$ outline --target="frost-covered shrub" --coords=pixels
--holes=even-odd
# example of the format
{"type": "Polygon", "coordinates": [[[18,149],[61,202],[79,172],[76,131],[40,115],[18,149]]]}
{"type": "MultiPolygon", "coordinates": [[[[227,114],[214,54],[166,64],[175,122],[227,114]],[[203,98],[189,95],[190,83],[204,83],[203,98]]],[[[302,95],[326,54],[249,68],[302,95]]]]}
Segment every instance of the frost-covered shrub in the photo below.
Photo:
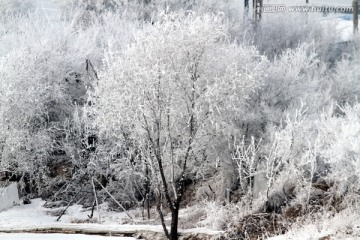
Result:
{"type": "Polygon", "coordinates": [[[352,60],[348,59],[344,59],[338,62],[331,77],[329,81],[330,87],[330,93],[332,98],[335,102],[341,106],[345,104],[349,104],[352,105],[358,102],[360,94],[360,88],[359,84],[360,76],[359,71],[356,70],[359,66],[359,61],[357,56],[352,60]]]}
{"type": "Polygon", "coordinates": [[[319,121],[318,134],[316,140],[318,142],[317,146],[319,154],[322,158],[326,159],[331,166],[331,175],[336,178],[341,179],[353,175],[358,176],[360,172],[359,164],[360,164],[359,160],[360,152],[359,146],[360,140],[359,136],[360,126],[359,122],[360,116],[360,107],[358,103],[353,106],[345,106],[341,108],[342,114],[341,116],[333,115],[331,117],[331,112],[322,115],[319,121]]]}
{"type": "MultiPolygon", "coordinates": [[[[47,19],[35,13],[27,15],[7,18],[2,19],[0,38],[1,43],[0,50],[0,71],[2,78],[0,84],[0,126],[2,133],[0,137],[0,154],[1,170],[7,170],[21,175],[25,172],[37,174],[38,180],[46,184],[47,168],[52,156],[65,151],[66,143],[69,139],[66,135],[69,131],[68,123],[72,121],[75,105],[85,104],[86,87],[90,85],[87,68],[86,59],[90,60],[95,64],[100,62],[103,50],[103,46],[109,43],[99,32],[99,25],[83,30],[79,30],[72,25],[72,21],[57,19],[47,19]]],[[[80,139],[76,139],[78,145],[68,142],[66,145],[81,146],[80,139]]],[[[107,36],[112,36],[111,30],[107,30],[107,36]]],[[[72,154],[66,156],[71,158],[72,154]]]]}
{"type": "Polygon", "coordinates": [[[249,144],[252,136],[258,139],[267,139],[266,129],[274,125],[279,125],[282,120],[286,118],[287,114],[294,114],[296,109],[300,108],[304,105],[308,106],[307,112],[315,113],[331,102],[331,96],[329,92],[330,85],[325,65],[319,59],[313,44],[303,44],[294,49],[288,49],[278,56],[273,60],[266,63],[266,67],[263,67],[264,71],[262,79],[262,84],[258,91],[254,92],[246,102],[245,109],[246,114],[240,115],[238,119],[238,126],[242,125],[242,129],[237,136],[245,136],[246,144],[249,144]]]}
{"type": "Polygon", "coordinates": [[[230,5],[227,0],[216,1],[214,0],[203,0],[199,1],[191,0],[146,0],[142,1],[134,0],[112,0],[108,1],[86,0],[75,1],[73,0],[55,0],[55,1],[65,15],[71,16],[73,14],[78,14],[82,20],[91,21],[94,16],[98,17],[107,13],[108,12],[115,12],[129,19],[150,22],[155,20],[160,12],[175,12],[183,10],[202,11],[206,12],[211,11],[215,13],[222,12],[227,12],[230,5]]]}
{"type": "Polygon", "coordinates": [[[359,105],[355,103],[354,107],[348,106],[341,108],[342,114],[337,114],[338,110],[331,108],[327,111],[317,116],[311,115],[306,115],[303,111],[292,117],[290,116],[278,130],[273,131],[272,139],[273,139],[272,145],[269,145],[268,154],[265,158],[266,160],[268,183],[268,188],[274,190],[283,189],[283,183],[289,180],[298,182],[297,188],[304,188],[306,191],[298,190],[299,196],[303,193],[303,200],[308,201],[313,198],[315,193],[311,185],[325,180],[335,184],[339,198],[358,191],[358,186],[359,162],[360,152],[358,148],[360,139],[359,138],[359,105]]]}
{"type": "Polygon", "coordinates": [[[28,0],[3,0],[1,1],[0,10],[0,14],[1,16],[12,15],[24,14],[30,10],[34,10],[35,6],[34,5],[34,1],[28,0]]]}
{"type": "Polygon", "coordinates": [[[202,207],[205,213],[205,219],[200,222],[200,225],[203,226],[208,227],[214,230],[224,230],[232,220],[232,218],[231,217],[234,209],[228,209],[231,207],[227,206],[223,206],[223,205],[219,203],[214,201],[209,201],[211,202],[204,202],[202,207]]]}
{"type": "Polygon", "coordinates": [[[273,125],[277,126],[289,116],[294,115],[297,109],[301,109],[305,106],[307,115],[318,115],[323,109],[331,107],[331,105],[356,104],[359,94],[358,83],[359,77],[356,70],[359,61],[356,58],[352,60],[344,59],[340,61],[331,69],[321,58],[315,43],[308,44],[304,43],[293,49],[287,49],[270,61],[265,69],[262,88],[248,100],[247,114],[243,118],[244,123],[251,123],[252,128],[247,128],[247,140],[251,136],[267,139],[266,128],[273,125]]]}
{"type": "Polygon", "coordinates": [[[231,229],[232,226],[238,224],[244,220],[244,218],[258,212],[259,208],[258,202],[253,203],[250,199],[246,198],[236,203],[224,205],[219,202],[215,201],[204,201],[197,205],[198,208],[201,208],[205,215],[201,221],[199,221],[199,225],[203,227],[207,227],[213,230],[224,230],[231,229]]]}

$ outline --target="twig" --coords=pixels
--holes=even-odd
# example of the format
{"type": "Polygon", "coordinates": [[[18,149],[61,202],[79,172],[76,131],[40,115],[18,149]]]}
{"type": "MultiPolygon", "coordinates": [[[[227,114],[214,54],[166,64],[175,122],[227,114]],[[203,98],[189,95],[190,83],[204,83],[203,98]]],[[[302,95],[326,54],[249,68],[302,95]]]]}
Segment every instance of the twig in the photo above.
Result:
{"type": "Polygon", "coordinates": [[[123,208],[123,210],[130,219],[134,220],[134,218],[130,215],[129,214],[127,210],[114,198],[102,184],[95,178],[93,178],[104,190],[119,206],[122,210],[123,208]]]}
{"type": "MultiPolygon", "coordinates": [[[[93,190],[95,201],[97,207],[98,215],[98,221],[100,224],[100,214],[98,201],[96,191],[95,189],[94,178],[92,178],[92,184],[93,190]]],[[[92,212],[93,214],[93,211],[92,212]]]]}
{"type": "Polygon", "coordinates": [[[99,80],[98,75],[90,60],[88,59],[86,59],[86,69],[88,72],[90,67],[92,71],[96,80],[99,80]]]}
{"type": "Polygon", "coordinates": [[[71,201],[69,202],[66,208],[65,208],[57,219],[56,221],[59,221],[69,207],[74,201],[76,198],[82,191],[78,191],[71,201]]]}
{"type": "Polygon", "coordinates": [[[91,213],[92,214],[88,215],[89,219],[92,219],[96,204],[96,200],[94,200],[93,203],[91,213]]]}

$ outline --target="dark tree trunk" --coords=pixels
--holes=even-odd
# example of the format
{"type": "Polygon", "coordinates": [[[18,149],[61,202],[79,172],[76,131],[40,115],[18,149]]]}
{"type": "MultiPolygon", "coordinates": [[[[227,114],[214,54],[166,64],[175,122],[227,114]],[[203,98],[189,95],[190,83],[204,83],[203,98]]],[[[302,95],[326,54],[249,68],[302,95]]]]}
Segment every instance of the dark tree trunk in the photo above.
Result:
{"type": "Polygon", "coordinates": [[[147,218],[150,219],[150,176],[148,166],[146,163],[145,169],[145,173],[146,179],[144,189],[145,187],[145,197],[143,201],[144,206],[144,210],[146,205],[147,210],[147,218]]]}
{"type": "Polygon", "coordinates": [[[249,0],[245,0],[244,3],[244,5],[247,9],[249,6],[249,0]]]}
{"type": "Polygon", "coordinates": [[[176,203],[172,212],[171,226],[170,233],[170,240],[178,240],[178,225],[179,207],[180,203],[176,203]]]}

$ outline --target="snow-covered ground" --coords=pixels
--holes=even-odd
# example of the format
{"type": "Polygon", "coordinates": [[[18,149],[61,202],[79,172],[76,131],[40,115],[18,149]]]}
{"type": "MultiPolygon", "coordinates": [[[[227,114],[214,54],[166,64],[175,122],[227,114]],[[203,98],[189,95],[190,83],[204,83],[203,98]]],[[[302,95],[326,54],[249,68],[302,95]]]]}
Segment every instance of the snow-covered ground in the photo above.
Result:
{"type": "Polygon", "coordinates": [[[270,238],[268,240],[319,240],[323,239],[340,240],[360,240],[360,214],[358,210],[349,208],[338,213],[318,214],[312,217],[314,218],[307,221],[295,223],[289,230],[286,234],[270,238]]]}
{"type": "MultiPolygon", "coordinates": [[[[122,212],[121,213],[108,211],[105,208],[94,214],[94,219],[100,219],[100,223],[81,223],[88,219],[89,211],[84,210],[81,206],[77,205],[71,206],[63,217],[58,221],[56,221],[57,217],[50,214],[54,211],[59,211],[59,209],[49,209],[42,206],[45,202],[40,199],[34,199],[31,204],[27,205],[16,206],[0,213],[0,234],[2,231],[1,240],[8,239],[73,239],[68,237],[72,235],[51,235],[55,237],[62,236],[67,238],[37,238],[38,235],[29,235],[19,234],[19,232],[28,231],[38,231],[50,229],[54,232],[59,232],[63,231],[70,232],[75,231],[79,233],[99,233],[111,235],[112,234],[122,234],[148,231],[149,232],[163,232],[162,225],[150,225],[139,221],[132,224],[125,224],[130,221],[126,214],[122,212]],[[10,232],[15,232],[18,234],[3,235],[10,232]],[[33,237],[35,238],[27,238],[27,236],[33,237]]],[[[209,235],[213,235],[221,233],[220,231],[216,231],[206,228],[196,228],[190,229],[182,230],[183,233],[204,233],[209,235]]],[[[76,240],[85,239],[93,239],[87,236],[81,239],[81,235],[76,235],[80,237],[76,240]]],[[[130,212],[129,215],[135,215],[135,212],[130,212]]],[[[99,237],[94,239],[104,239],[99,237]]],[[[122,238],[113,238],[117,240],[122,238]]]]}
{"type": "Polygon", "coordinates": [[[109,237],[93,236],[89,235],[71,234],[1,234],[0,232],[0,239],[3,240],[50,240],[48,239],[55,240],[107,240],[105,239],[112,240],[133,240],[136,238],[124,237],[109,237]]]}
{"type": "MultiPolygon", "coordinates": [[[[31,204],[28,205],[16,206],[0,213],[0,232],[4,231],[13,230],[43,229],[50,228],[55,228],[78,229],[92,231],[107,231],[111,232],[116,231],[121,231],[126,232],[139,230],[162,231],[161,226],[143,225],[121,224],[126,218],[124,213],[119,213],[107,212],[105,217],[105,211],[100,223],[71,223],[74,222],[78,222],[86,219],[88,212],[82,210],[81,206],[76,205],[69,208],[64,216],[58,221],[56,221],[57,217],[48,214],[51,210],[43,207],[44,201],[38,199],[34,199],[31,204]]],[[[96,212],[94,218],[98,217],[96,212]]]]}
{"type": "Polygon", "coordinates": [[[334,29],[338,34],[339,37],[338,42],[345,42],[350,41],[352,40],[354,36],[353,31],[353,25],[352,21],[345,20],[337,17],[329,17],[323,19],[322,22],[323,26],[328,25],[334,29]]]}

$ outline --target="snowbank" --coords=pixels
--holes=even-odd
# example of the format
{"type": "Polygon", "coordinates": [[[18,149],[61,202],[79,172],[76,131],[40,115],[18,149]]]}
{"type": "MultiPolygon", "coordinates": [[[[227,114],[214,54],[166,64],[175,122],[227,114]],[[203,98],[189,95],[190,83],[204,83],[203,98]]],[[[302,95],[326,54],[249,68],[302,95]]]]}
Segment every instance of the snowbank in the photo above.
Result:
{"type": "Polygon", "coordinates": [[[20,203],[19,198],[18,192],[17,185],[16,183],[13,183],[8,186],[9,187],[1,188],[0,189],[0,212],[9,208],[20,203]]]}

